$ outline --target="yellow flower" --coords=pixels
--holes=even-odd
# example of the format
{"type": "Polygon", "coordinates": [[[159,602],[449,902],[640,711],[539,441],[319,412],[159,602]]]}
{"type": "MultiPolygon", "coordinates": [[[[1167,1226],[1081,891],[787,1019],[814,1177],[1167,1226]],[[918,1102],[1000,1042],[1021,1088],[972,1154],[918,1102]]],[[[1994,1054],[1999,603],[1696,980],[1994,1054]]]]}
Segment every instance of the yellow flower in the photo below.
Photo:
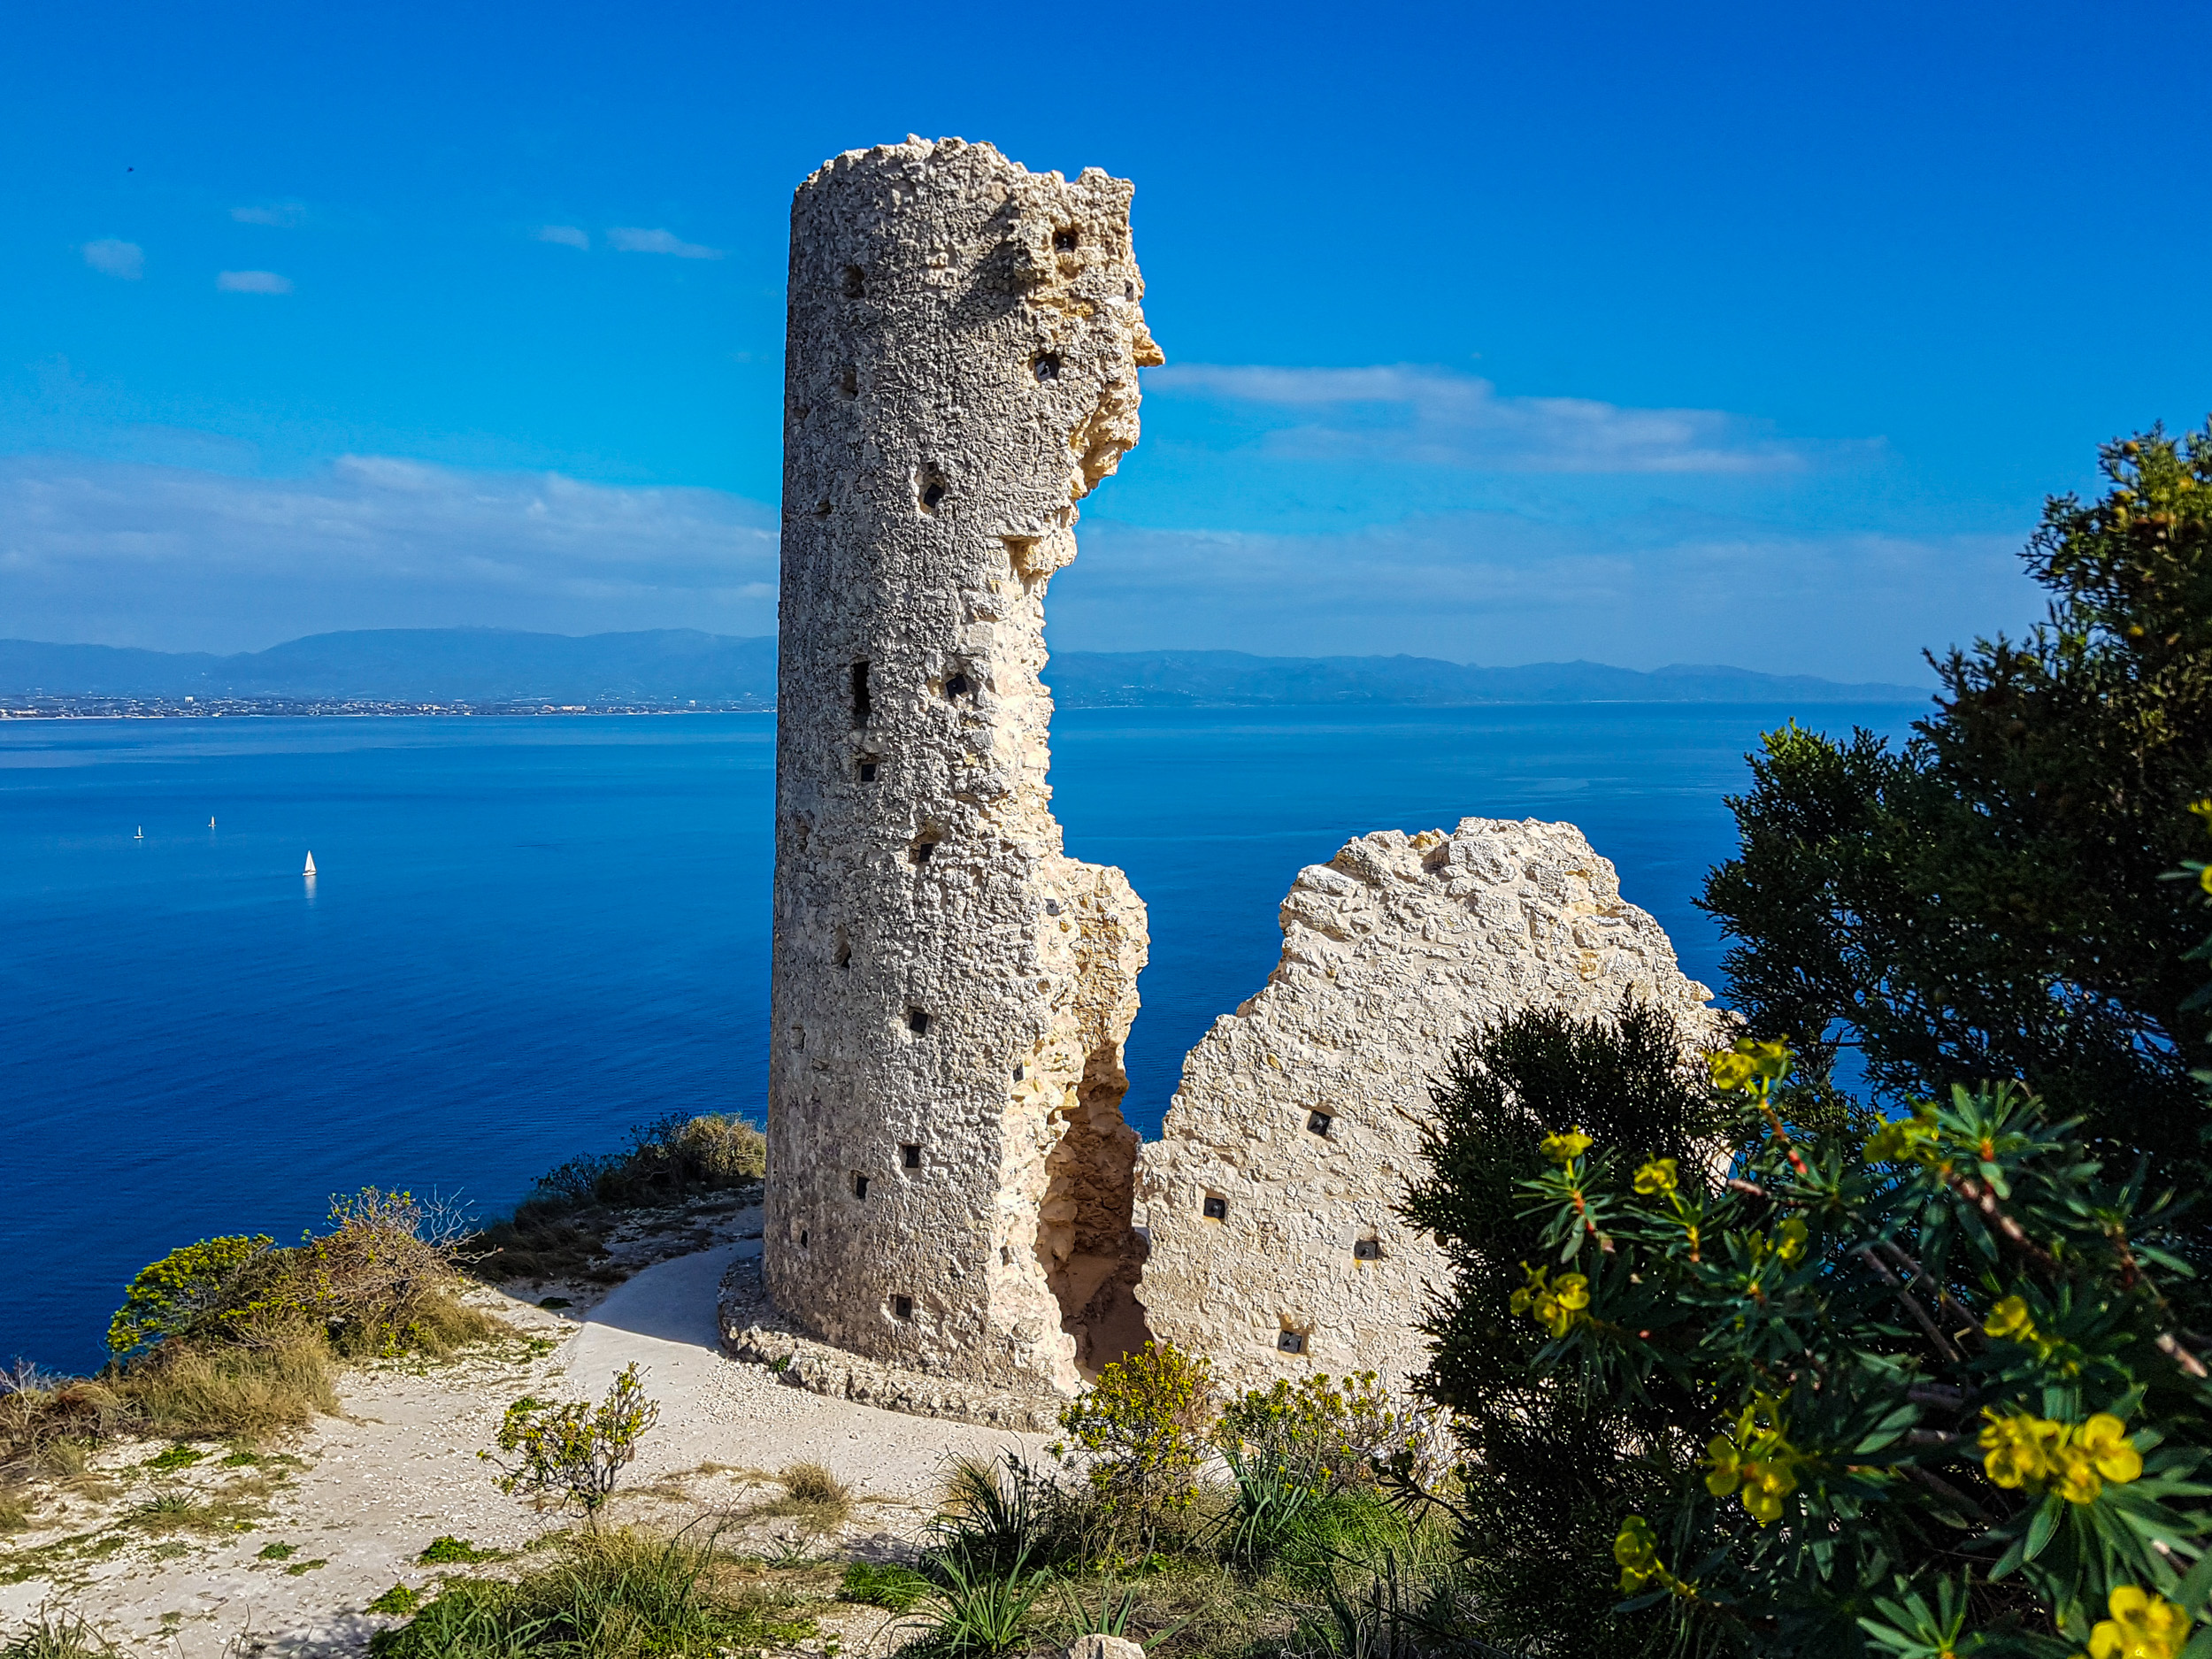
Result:
{"type": "Polygon", "coordinates": [[[1991,1418],[1978,1437],[1978,1444],[1985,1452],[1985,1469],[1993,1483],[2003,1488],[2039,1488],[2050,1473],[2049,1451],[2037,1419],[2020,1415],[2000,1417],[1993,1411],[1985,1413],[1991,1418]]]}
{"type": "Polygon", "coordinates": [[[1580,1157],[1592,1143],[1591,1137],[1582,1132],[1578,1125],[1568,1132],[1548,1135],[1540,1142],[1540,1150],[1547,1158],[1563,1166],[1580,1157]]]}
{"type": "Polygon", "coordinates": [[[1706,1487],[1716,1498],[1740,1492],[1744,1507],[1762,1525],[1770,1524],[1782,1514],[1782,1498],[1798,1486],[1794,1467],[1801,1456],[1786,1441],[1776,1403],[1762,1394],[1739,1418],[1732,1434],[1717,1436],[1708,1443],[1706,1487]]]}
{"type": "Polygon", "coordinates": [[[1888,1122],[1867,1140],[1863,1148],[1863,1157],[1869,1162],[1923,1161],[1932,1148],[1938,1136],[1932,1107],[1917,1108],[1913,1118],[1888,1122]]]}
{"type": "Polygon", "coordinates": [[[1720,1092],[1732,1092],[1747,1085],[1755,1075],[1755,1069],[1748,1056],[1732,1051],[1725,1051],[1712,1056],[1709,1062],[1710,1073],[1713,1085],[1720,1092]]]}
{"type": "Polygon", "coordinates": [[[2112,1617],[2094,1625],[2088,1649],[2091,1659],[2177,1659],[2186,1640],[2193,1620],[2183,1609],[2150,1594],[2134,1584],[2113,1587],[2107,1601],[2112,1617]]]}
{"type": "Polygon", "coordinates": [[[1747,1511],[1762,1525],[1770,1524],[1782,1513],[1782,1496],[1795,1488],[1797,1481],[1789,1463],[1782,1458],[1747,1462],[1741,1465],[1743,1479],[1743,1502],[1747,1511]]]}
{"type": "Polygon", "coordinates": [[[1536,1319],[1554,1339],[1566,1334],[1590,1303],[1588,1279],[1580,1273],[1563,1273],[1555,1280],[1549,1279],[1548,1268],[1531,1269],[1522,1263],[1528,1281],[1509,1297],[1509,1307],[1516,1316],[1525,1314],[1536,1319]]]}
{"type": "Polygon", "coordinates": [[[1709,1441],[1708,1458],[1711,1467],[1705,1482],[1709,1493],[1716,1497],[1725,1497],[1736,1490],[1742,1479],[1740,1450],[1732,1440],[1723,1435],[1709,1441]]]}
{"type": "Polygon", "coordinates": [[[2024,1299],[2016,1294],[2004,1298],[1995,1304],[1985,1322],[1983,1329],[1988,1336],[2009,1340],[2024,1344],[2034,1343],[2038,1334],[2037,1328],[2024,1299]]]}
{"type": "Polygon", "coordinates": [[[1647,1161],[1637,1171],[1632,1186],[1637,1194],[1647,1195],[1672,1194],[1678,1187],[1678,1161],[1670,1157],[1647,1161]]]}
{"type": "Polygon", "coordinates": [[[2200,885],[2207,893],[2212,893],[2212,864],[2207,864],[2200,872],[2200,885]]]}
{"type": "Polygon", "coordinates": [[[1784,1223],[1778,1233],[1776,1242],[1776,1253],[1782,1263],[1788,1263],[1798,1260],[1805,1251],[1808,1237],[1807,1225],[1801,1217],[1793,1216],[1784,1223]]]}
{"type": "Polygon", "coordinates": [[[2052,1459],[2055,1488],[2069,1503],[2082,1504],[2093,1503],[2101,1494],[2103,1482],[2095,1467],[2093,1460],[2080,1446],[2062,1443],[2055,1448],[2052,1459]]]}
{"type": "Polygon", "coordinates": [[[1614,1541],[1613,1550],[1617,1563],[1621,1568],[1621,1586],[1624,1594],[1636,1594],[1652,1579],[1665,1579],[1665,1571],[1658,1561],[1655,1533],[1641,1517],[1632,1517],[1624,1522],[1614,1541]]]}
{"type": "Polygon", "coordinates": [[[2141,1455],[2129,1440],[2123,1421],[2111,1414],[2099,1413],[2088,1419],[2077,1432],[2074,1443],[2091,1458],[2100,1476],[2115,1484],[2126,1484],[2139,1477],[2143,1467],[2141,1455]]]}
{"type": "Polygon", "coordinates": [[[1793,1066],[1793,1056],[1786,1043],[1779,1041],[1749,1043],[1747,1040],[1739,1041],[1736,1047],[1739,1051],[1747,1053],[1752,1059],[1755,1074],[1768,1081],[1779,1081],[1787,1077],[1793,1066]]]}
{"type": "Polygon", "coordinates": [[[1987,1411],[1988,1423],[1978,1438],[1989,1479],[2001,1486],[2039,1492],[2048,1486],[2072,1504],[2088,1504],[2097,1500],[2105,1483],[2126,1484],[2142,1474],[2142,1461],[2118,1417],[2101,1412],[2078,1426],[2020,1414],[2004,1417],[1987,1411]]]}

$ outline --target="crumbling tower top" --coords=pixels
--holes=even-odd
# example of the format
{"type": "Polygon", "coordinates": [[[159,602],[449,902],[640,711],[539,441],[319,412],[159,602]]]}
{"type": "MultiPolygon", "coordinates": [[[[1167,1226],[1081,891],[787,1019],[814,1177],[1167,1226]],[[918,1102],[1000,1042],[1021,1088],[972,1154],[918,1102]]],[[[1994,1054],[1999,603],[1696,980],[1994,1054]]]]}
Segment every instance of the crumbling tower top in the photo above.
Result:
{"type": "Polygon", "coordinates": [[[789,271],[766,1284],[781,1309],[819,1337],[872,1357],[1004,1385],[1071,1386],[1078,1363],[1113,1357],[1130,1339],[1138,1245],[1128,1224],[1135,1136],[1120,1123],[1121,1055],[1145,949],[1144,911],[1119,872],[1065,859],[1049,804],[1042,602],[1049,574],[1073,558],[1076,504],[1137,441],[1138,367],[1162,360],[1144,326],[1129,228],[1130,185],[1092,169],[1075,180],[1028,172],[986,145],[913,140],[833,159],[796,192],[789,271]]]}

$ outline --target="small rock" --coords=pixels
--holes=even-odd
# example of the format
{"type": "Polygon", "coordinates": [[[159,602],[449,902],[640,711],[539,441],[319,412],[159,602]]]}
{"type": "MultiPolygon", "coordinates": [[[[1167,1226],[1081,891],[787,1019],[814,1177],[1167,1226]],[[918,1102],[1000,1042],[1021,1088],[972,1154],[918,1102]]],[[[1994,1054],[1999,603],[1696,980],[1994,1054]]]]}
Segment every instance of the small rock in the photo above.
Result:
{"type": "Polygon", "coordinates": [[[1144,1659],[1144,1651],[1139,1644],[1123,1638],[1100,1633],[1079,1637],[1067,1650],[1066,1659],[1144,1659]]]}

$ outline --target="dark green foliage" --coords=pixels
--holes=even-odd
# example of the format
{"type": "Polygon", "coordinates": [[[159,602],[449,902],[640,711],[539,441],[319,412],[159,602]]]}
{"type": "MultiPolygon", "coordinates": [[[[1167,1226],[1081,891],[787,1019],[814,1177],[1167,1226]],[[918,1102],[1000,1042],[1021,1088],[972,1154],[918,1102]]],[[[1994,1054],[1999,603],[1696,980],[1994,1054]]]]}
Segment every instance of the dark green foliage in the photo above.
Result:
{"type": "Polygon", "coordinates": [[[840,1599],[849,1602],[874,1606],[896,1613],[905,1613],[920,1602],[931,1589],[930,1580],[913,1568],[901,1564],[854,1561],[848,1564],[841,1585],[840,1599]]]}
{"type": "Polygon", "coordinates": [[[2212,786],[2212,429],[2175,441],[2157,429],[2101,452],[2109,487],[2098,501],[2052,497],[2024,559],[2051,597],[2048,620],[2018,642],[1998,638],[1933,661],[1943,684],[1936,711],[1900,749],[1860,731],[1841,742],[1792,727],[1767,735],[1749,794],[1732,801],[1742,850],[1710,876],[1703,904],[1739,941],[1726,959],[1732,995],[1759,1036],[1793,1039],[1809,1071],[1824,1073],[1840,1043],[1860,1047],[1872,1088],[1892,1105],[1989,1077],[2024,1079],[2062,1117],[2079,1115],[2096,1148],[2123,1167],[2136,1151],[2185,1161],[2203,1178],[2206,1100],[2188,1073],[2212,1060],[2201,1019],[2185,1014],[2201,975],[2185,958],[2200,931],[2188,890],[2158,879],[2198,846],[2187,805],[2212,786]]]}
{"type": "Polygon", "coordinates": [[[504,1552],[478,1548],[470,1540],[451,1535],[439,1535],[417,1557],[419,1563],[434,1564],[469,1563],[502,1558],[504,1552]]]}
{"type": "Polygon", "coordinates": [[[1453,1263],[1453,1290],[1425,1322],[1434,1355],[1429,1390],[1455,1413],[1467,1456],[1462,1506],[1467,1582],[1486,1609],[1485,1634],[1497,1641],[1555,1640],[1560,1652],[1632,1654],[1665,1635],[1655,1620],[1617,1617],[1609,1550],[1624,1509],[1665,1492],[1666,1477],[1647,1454],[1677,1438],[1676,1424],[1694,1419],[1663,1386],[1637,1402],[1531,1373],[1543,1333],[1509,1312],[1509,1298],[1525,1281],[1519,1263],[1540,1261],[1540,1221],[1525,1216],[1530,1202],[1519,1186],[1548,1168],[1538,1145],[1546,1134],[1579,1126],[1601,1143],[1676,1159],[1686,1180],[1695,1182],[1722,1125],[1697,1071],[1685,1067],[1674,1023],[1649,1006],[1628,1004],[1616,1020],[1578,1020],[1551,1010],[1530,1010],[1477,1033],[1458,1049],[1434,1094],[1438,1118],[1425,1142],[1431,1173],[1411,1187],[1402,1213],[1436,1238],[1453,1263]]]}

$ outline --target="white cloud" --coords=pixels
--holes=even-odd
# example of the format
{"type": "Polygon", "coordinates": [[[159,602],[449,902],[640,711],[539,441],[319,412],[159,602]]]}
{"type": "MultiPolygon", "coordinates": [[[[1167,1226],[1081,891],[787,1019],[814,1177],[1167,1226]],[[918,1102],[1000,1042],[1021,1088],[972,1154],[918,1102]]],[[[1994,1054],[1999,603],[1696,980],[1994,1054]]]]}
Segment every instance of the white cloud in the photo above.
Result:
{"type": "Polygon", "coordinates": [[[491,626],[575,633],[676,626],[745,635],[774,631],[778,565],[773,510],[715,490],[599,486],[554,473],[477,472],[388,457],[347,457],[309,478],[275,479],[47,455],[0,459],[0,616],[9,636],[223,651],[259,648],[311,632],[355,627],[491,626]]]}
{"type": "Polygon", "coordinates": [[[546,225],[536,230],[535,238],[541,242],[568,246],[588,250],[590,245],[588,234],[580,227],[565,225],[546,225]]]}
{"type": "Polygon", "coordinates": [[[225,271],[218,273],[216,285],[219,290],[227,292],[280,295],[293,292],[294,285],[290,279],[270,271],[225,271]]]}
{"type": "Polygon", "coordinates": [[[105,274],[127,280],[140,280],[143,274],[143,250],[140,245],[131,242],[109,238],[87,242],[81,249],[82,257],[88,266],[105,274]]]}
{"type": "Polygon", "coordinates": [[[280,227],[296,227],[304,221],[306,204],[295,200],[258,205],[237,206],[230,209],[230,216],[234,222],[280,227]]]}
{"type": "Polygon", "coordinates": [[[654,228],[613,227],[607,232],[608,240],[613,247],[623,251],[664,254],[688,259],[718,259],[724,257],[723,250],[682,241],[665,229],[654,228]]]}
{"type": "Polygon", "coordinates": [[[1714,410],[1632,408],[1589,399],[1502,396],[1486,380],[1435,367],[1394,365],[1334,369],[1185,365],[1147,372],[1145,390],[1282,411],[1290,422],[1267,432],[1263,445],[1273,454],[1340,462],[1382,462],[1513,472],[1636,473],[1743,473],[1795,470],[1809,465],[1809,449],[1774,440],[1742,417],[1714,410]]]}

